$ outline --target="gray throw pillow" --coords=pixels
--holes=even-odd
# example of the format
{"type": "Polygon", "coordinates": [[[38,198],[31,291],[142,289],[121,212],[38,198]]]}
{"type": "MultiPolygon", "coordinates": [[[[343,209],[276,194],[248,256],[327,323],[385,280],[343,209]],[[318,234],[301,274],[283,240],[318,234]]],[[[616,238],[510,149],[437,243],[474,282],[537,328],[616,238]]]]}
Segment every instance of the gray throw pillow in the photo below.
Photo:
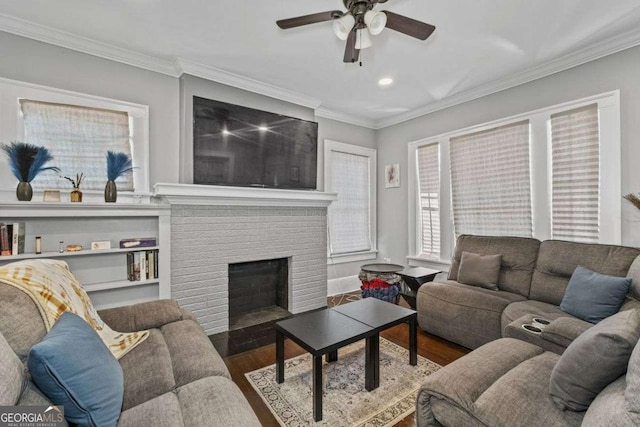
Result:
{"type": "Polygon", "coordinates": [[[640,300],[640,255],[634,260],[629,269],[626,277],[632,280],[631,286],[629,292],[629,296],[637,300],[640,300]]]}
{"type": "Polygon", "coordinates": [[[635,348],[632,354],[628,365],[628,369],[626,377],[625,404],[625,408],[627,411],[630,418],[638,425],[640,425],[640,399],[637,397],[640,396],[640,344],[636,344],[635,348]]]}
{"type": "Polygon", "coordinates": [[[625,373],[632,353],[640,337],[640,310],[627,310],[619,313],[602,321],[593,327],[588,329],[569,345],[556,364],[551,374],[550,385],[550,393],[555,406],[562,410],[584,411],[604,388],[625,373]]]}
{"type": "Polygon", "coordinates": [[[467,252],[462,252],[458,274],[457,281],[464,284],[482,287],[487,289],[498,290],[497,284],[501,266],[502,254],[482,256],[478,254],[467,252]]]}
{"type": "Polygon", "coordinates": [[[596,323],[618,312],[624,301],[631,285],[631,279],[600,274],[579,265],[573,272],[560,305],[560,309],[579,318],[592,323],[596,323]]]}

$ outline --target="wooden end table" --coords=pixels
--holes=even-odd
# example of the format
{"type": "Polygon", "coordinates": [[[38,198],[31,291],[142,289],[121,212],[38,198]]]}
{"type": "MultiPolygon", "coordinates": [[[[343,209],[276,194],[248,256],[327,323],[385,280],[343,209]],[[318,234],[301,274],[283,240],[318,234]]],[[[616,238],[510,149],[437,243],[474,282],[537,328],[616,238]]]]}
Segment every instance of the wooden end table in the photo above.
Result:
{"type": "Polygon", "coordinates": [[[409,267],[396,273],[404,280],[400,285],[400,295],[405,299],[412,309],[416,310],[416,302],[418,290],[422,284],[433,281],[437,274],[441,273],[441,271],[419,267],[409,267]]]}

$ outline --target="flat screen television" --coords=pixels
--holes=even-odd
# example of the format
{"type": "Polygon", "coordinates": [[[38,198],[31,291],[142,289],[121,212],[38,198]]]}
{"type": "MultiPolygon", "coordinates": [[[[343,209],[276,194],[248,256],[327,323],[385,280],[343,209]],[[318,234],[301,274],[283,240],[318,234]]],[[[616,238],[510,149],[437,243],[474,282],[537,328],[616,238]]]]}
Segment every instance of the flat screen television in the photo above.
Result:
{"type": "Polygon", "coordinates": [[[317,145],[318,123],[194,96],[193,100],[194,122],[194,184],[220,185],[254,187],[315,190],[317,177],[317,145]]]}

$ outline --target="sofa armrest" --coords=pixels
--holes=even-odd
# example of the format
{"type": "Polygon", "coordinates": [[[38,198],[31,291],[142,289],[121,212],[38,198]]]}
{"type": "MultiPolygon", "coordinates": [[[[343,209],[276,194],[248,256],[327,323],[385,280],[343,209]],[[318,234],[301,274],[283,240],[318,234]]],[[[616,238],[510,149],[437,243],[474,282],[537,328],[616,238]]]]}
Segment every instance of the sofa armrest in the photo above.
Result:
{"type": "Polygon", "coordinates": [[[186,318],[192,318],[194,317],[180,307],[176,300],[168,299],[166,300],[160,300],[102,310],[98,312],[103,321],[114,330],[120,332],[132,332],[149,329],[158,328],[166,324],[182,320],[186,318]]]}
{"type": "Polygon", "coordinates": [[[566,348],[580,335],[589,328],[593,326],[593,324],[574,317],[561,317],[552,321],[543,331],[541,335],[542,338],[566,348]]]}

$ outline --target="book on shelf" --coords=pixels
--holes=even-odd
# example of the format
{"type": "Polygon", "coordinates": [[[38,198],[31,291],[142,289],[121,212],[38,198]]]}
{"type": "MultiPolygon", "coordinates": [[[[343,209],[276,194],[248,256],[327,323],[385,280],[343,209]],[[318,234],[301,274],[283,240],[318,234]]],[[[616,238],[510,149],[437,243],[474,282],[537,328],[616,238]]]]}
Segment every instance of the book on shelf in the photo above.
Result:
{"type": "Polygon", "coordinates": [[[157,238],[131,238],[129,239],[124,239],[120,240],[119,246],[123,249],[140,248],[149,247],[153,247],[157,246],[157,238]]]}
{"type": "Polygon", "coordinates": [[[24,222],[13,223],[12,236],[12,255],[17,255],[25,253],[25,242],[26,230],[24,222]]]}
{"type": "MultiPolygon", "coordinates": [[[[7,224],[0,224],[0,256],[7,256],[12,255],[12,251],[11,246],[12,238],[8,237],[13,235],[7,224]]],[[[12,224],[11,227],[12,229],[12,224]]]]}
{"type": "Polygon", "coordinates": [[[159,277],[158,272],[158,250],[149,250],[145,251],[127,252],[127,278],[131,281],[141,281],[155,279],[159,277]]]}

